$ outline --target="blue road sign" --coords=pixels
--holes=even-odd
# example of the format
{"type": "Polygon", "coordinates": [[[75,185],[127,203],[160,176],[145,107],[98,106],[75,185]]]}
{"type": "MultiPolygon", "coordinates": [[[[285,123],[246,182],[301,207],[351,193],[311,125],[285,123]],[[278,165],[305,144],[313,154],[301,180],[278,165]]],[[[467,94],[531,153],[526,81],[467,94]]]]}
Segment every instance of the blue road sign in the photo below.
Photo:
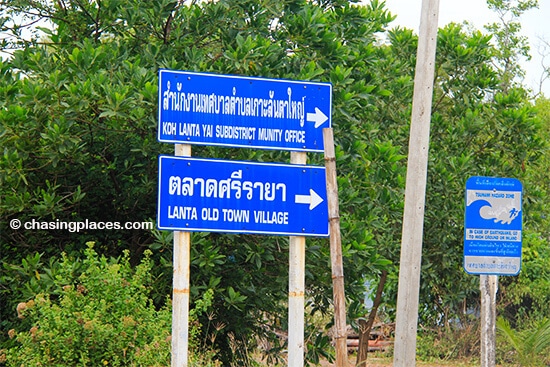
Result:
{"type": "Polygon", "coordinates": [[[286,235],[309,236],[328,236],[328,213],[325,168],[312,166],[203,159],[184,157],[159,156],[158,229],[170,230],[286,235]]]}
{"type": "Polygon", "coordinates": [[[519,180],[510,178],[472,177],[466,181],[466,195],[464,245],[464,269],[471,274],[510,275],[518,275],[521,267],[522,239],[522,185],[519,180]]]}
{"type": "Polygon", "coordinates": [[[322,129],[331,126],[331,106],[332,86],[328,83],[307,82],[188,72],[160,69],[159,74],[159,121],[158,140],[162,142],[211,145],[298,151],[324,152],[322,129]]]}

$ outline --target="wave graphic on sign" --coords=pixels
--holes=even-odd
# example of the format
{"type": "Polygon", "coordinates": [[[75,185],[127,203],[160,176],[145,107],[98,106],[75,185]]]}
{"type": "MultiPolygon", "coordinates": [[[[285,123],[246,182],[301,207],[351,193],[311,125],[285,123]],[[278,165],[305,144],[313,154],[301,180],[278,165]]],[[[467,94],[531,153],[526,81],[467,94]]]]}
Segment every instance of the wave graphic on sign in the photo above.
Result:
{"type": "Polygon", "coordinates": [[[476,210],[478,207],[480,217],[486,220],[493,220],[495,223],[510,224],[518,217],[521,211],[521,204],[520,195],[516,194],[512,194],[513,198],[498,197],[494,197],[494,194],[490,190],[485,193],[478,191],[469,193],[467,203],[468,207],[473,206],[476,210]],[[488,197],[478,198],[482,195],[488,197]]]}

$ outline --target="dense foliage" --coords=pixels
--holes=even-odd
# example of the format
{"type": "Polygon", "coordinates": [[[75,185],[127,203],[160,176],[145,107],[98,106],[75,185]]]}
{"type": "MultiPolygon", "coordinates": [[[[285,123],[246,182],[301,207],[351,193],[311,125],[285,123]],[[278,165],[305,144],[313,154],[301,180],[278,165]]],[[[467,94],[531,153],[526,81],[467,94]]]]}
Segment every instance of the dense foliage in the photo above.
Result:
{"type": "MultiPolygon", "coordinates": [[[[349,322],[364,314],[364,281],[374,284],[382,270],[390,272],[384,294],[383,314],[392,321],[395,306],[406,158],[417,38],[410,29],[389,29],[393,17],[379,0],[361,6],[344,0],[314,1],[309,0],[180,2],[169,0],[147,1],[128,0],[43,2],[12,0],[1,3],[2,31],[13,35],[2,39],[4,49],[14,48],[10,58],[0,62],[0,246],[3,271],[0,277],[2,343],[9,347],[14,345],[6,330],[24,330],[14,311],[18,303],[35,299],[40,292],[69,300],[79,292],[63,293],[47,280],[55,258],[62,251],[73,257],[79,256],[87,241],[96,241],[95,250],[110,258],[129,250],[132,264],[139,264],[146,249],[158,266],[151,270],[154,286],[150,295],[157,310],[163,310],[171,285],[171,233],[154,230],[86,231],[9,229],[10,220],[61,222],[93,221],[152,222],[156,212],[157,154],[172,153],[174,147],[156,142],[157,70],[161,68],[332,82],[334,123],[349,322]],[[48,21],[29,36],[16,22],[30,24],[39,19],[48,21]]],[[[547,206],[544,202],[548,189],[548,103],[533,105],[526,90],[509,76],[515,59],[504,59],[503,43],[512,50],[524,44],[501,42],[512,34],[498,33],[499,49],[492,42],[492,36],[454,23],[439,30],[427,195],[420,320],[425,327],[446,325],[455,320],[467,321],[466,310],[478,309],[478,280],[462,271],[463,192],[466,179],[473,175],[504,176],[522,179],[525,189],[524,269],[520,277],[502,280],[502,309],[510,315],[549,317],[545,296],[531,289],[549,287],[547,206]]],[[[254,348],[261,344],[272,361],[283,357],[278,331],[286,328],[288,238],[197,233],[192,238],[191,296],[194,308],[208,293],[212,297],[199,315],[201,347],[214,350],[224,365],[246,364],[254,348]]],[[[326,239],[308,240],[306,267],[307,300],[312,317],[329,314],[332,300],[329,251],[326,239]]],[[[195,146],[193,156],[287,162],[289,153],[195,146]]],[[[330,355],[329,338],[309,321],[306,332],[308,362],[330,355]]],[[[57,310],[44,295],[43,313],[57,310]]],[[[312,164],[322,164],[322,156],[309,154],[312,164]]],[[[495,7],[503,8],[503,1],[493,1],[495,7]]]]}
{"type": "Polygon", "coordinates": [[[162,309],[157,311],[148,297],[151,285],[150,273],[152,264],[147,256],[134,270],[129,263],[128,254],[118,263],[109,261],[105,258],[97,255],[90,244],[82,263],[64,256],[57,268],[56,274],[52,280],[55,285],[52,290],[54,294],[39,294],[25,303],[20,303],[17,308],[18,315],[30,328],[17,333],[13,328],[9,333],[22,347],[12,349],[8,355],[9,366],[27,365],[32,366],[46,365],[50,366],[73,365],[103,365],[107,363],[114,366],[158,363],[165,366],[170,359],[169,347],[170,343],[169,333],[171,321],[170,309],[162,309]],[[77,277],[74,273],[75,267],[80,273],[77,277]]]}
{"type": "MultiPolygon", "coordinates": [[[[168,306],[157,310],[150,297],[153,285],[151,253],[148,249],[143,259],[136,267],[130,265],[128,250],[121,258],[111,259],[98,255],[90,242],[80,258],[71,258],[65,254],[59,259],[54,259],[47,281],[50,285],[49,294],[39,293],[26,302],[17,304],[17,314],[23,325],[9,330],[8,334],[19,346],[8,351],[7,356],[8,366],[98,366],[102,365],[119,366],[166,366],[170,364],[170,340],[171,311],[168,306]]],[[[197,307],[191,317],[193,323],[191,327],[192,347],[197,343],[198,328],[194,322],[202,307],[197,307]]],[[[210,363],[207,358],[200,360],[193,358],[191,365],[206,366],[210,363]]],[[[207,298],[199,300],[200,305],[210,302],[207,298]]]]}

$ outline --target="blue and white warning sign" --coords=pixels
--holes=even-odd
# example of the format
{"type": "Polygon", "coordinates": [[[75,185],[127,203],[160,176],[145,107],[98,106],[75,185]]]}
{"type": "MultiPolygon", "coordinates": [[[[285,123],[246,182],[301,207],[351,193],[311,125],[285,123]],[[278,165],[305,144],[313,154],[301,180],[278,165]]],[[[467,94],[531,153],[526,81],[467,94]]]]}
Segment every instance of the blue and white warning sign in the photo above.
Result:
{"type": "Polygon", "coordinates": [[[469,178],[466,182],[464,248],[464,269],[470,274],[509,275],[518,275],[521,267],[522,239],[522,185],[519,180],[511,178],[476,177],[469,178]]]}

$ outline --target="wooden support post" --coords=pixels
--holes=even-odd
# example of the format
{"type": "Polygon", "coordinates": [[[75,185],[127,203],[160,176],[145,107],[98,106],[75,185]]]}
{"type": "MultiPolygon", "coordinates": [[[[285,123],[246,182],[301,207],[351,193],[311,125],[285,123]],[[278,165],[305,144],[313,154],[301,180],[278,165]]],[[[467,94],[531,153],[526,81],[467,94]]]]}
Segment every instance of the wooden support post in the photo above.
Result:
{"type": "MultiPolygon", "coordinates": [[[[190,232],[173,231],[173,284],[172,307],[172,314],[171,367],[188,367],[189,320],[189,303],[190,281],[190,232]]],[[[183,144],[175,144],[175,156],[191,156],[191,146],[183,144]]]]}
{"type": "MultiPolygon", "coordinates": [[[[305,236],[290,236],[289,241],[289,268],[288,315],[288,367],[304,367],[304,327],[305,301],[304,297],[305,289],[305,236]]],[[[307,164],[307,153],[303,152],[291,152],[291,164],[307,164]]]]}
{"type": "Polygon", "coordinates": [[[481,310],[481,367],[495,367],[496,361],[496,295],[498,287],[498,276],[494,275],[480,275],[481,310]]]}
{"type": "Polygon", "coordinates": [[[347,345],[347,334],[346,311],[344,284],[344,277],[341,242],[338,192],[333,131],[333,128],[324,128],[323,130],[325,161],[327,188],[327,194],[329,218],[330,248],[333,290],[334,316],[334,324],[336,348],[336,367],[341,367],[348,366],[347,345]]]}
{"type": "Polygon", "coordinates": [[[437,38],[437,28],[439,8],[439,0],[423,0],[417,54],[412,109],[406,182],[398,290],[394,358],[394,367],[414,367],[416,360],[416,342],[421,263],[426,185],[430,127],[437,38]]]}

